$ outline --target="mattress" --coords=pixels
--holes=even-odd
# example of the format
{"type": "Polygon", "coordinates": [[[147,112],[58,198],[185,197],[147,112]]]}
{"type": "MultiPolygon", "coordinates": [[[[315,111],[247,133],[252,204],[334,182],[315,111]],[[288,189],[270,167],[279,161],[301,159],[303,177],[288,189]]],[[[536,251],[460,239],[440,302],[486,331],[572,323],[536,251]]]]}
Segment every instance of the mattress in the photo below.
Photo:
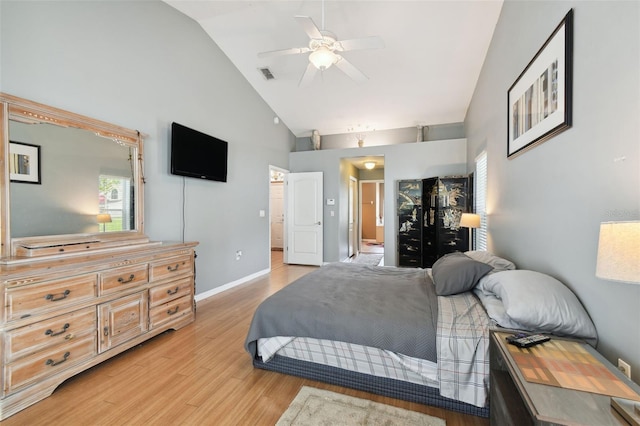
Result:
{"type": "Polygon", "coordinates": [[[389,378],[431,387],[438,388],[437,367],[436,363],[427,360],[423,360],[384,350],[350,343],[319,339],[296,337],[279,337],[258,339],[258,355],[264,362],[268,362],[274,354],[292,359],[320,364],[383,378],[389,378]]]}

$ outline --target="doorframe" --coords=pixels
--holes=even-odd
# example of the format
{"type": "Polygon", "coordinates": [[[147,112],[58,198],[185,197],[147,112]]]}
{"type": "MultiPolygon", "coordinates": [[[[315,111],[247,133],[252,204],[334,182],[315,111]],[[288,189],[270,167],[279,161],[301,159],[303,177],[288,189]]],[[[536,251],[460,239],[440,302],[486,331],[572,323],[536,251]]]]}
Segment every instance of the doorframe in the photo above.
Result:
{"type": "MultiPolygon", "coordinates": [[[[361,232],[361,194],[361,186],[359,178],[350,175],[349,178],[348,199],[349,207],[354,209],[353,213],[354,217],[353,231],[349,232],[349,223],[347,223],[348,233],[355,232],[354,251],[353,256],[357,256],[360,252],[361,248],[360,246],[361,232]],[[351,188],[352,183],[355,183],[354,188],[355,193],[352,199],[351,188]]],[[[347,243],[348,247],[347,254],[349,255],[351,235],[348,235],[347,243]]]]}
{"type": "MultiPolygon", "coordinates": [[[[286,176],[290,173],[290,171],[273,165],[268,165],[268,194],[269,192],[268,203],[267,221],[268,227],[268,259],[269,271],[272,271],[271,252],[271,215],[272,211],[271,198],[271,177],[272,171],[282,173],[286,176]]],[[[283,204],[282,208],[283,214],[283,229],[282,233],[283,245],[283,263],[287,263],[287,251],[285,250],[287,243],[287,231],[286,233],[287,225],[287,194],[283,187],[283,204]]]]}

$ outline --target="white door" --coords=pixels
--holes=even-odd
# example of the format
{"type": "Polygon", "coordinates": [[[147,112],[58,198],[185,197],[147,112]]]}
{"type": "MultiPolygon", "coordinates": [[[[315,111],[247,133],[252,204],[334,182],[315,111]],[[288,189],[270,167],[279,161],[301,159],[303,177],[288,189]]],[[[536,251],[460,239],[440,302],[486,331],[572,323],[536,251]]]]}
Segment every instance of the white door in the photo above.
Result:
{"type": "Polygon", "coordinates": [[[287,212],[286,216],[287,238],[287,263],[310,265],[322,265],[323,261],[323,172],[308,172],[306,173],[288,173],[287,178],[287,212]]]}

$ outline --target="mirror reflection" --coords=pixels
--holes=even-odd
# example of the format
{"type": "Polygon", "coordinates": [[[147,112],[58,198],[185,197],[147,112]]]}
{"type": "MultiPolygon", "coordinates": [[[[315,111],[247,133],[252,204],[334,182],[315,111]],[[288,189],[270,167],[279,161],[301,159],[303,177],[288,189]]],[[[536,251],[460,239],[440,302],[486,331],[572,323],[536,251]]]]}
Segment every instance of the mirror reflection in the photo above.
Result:
{"type": "Polygon", "coordinates": [[[135,149],[108,138],[104,138],[86,130],[43,123],[26,123],[9,120],[10,162],[16,163],[13,169],[23,174],[11,174],[10,193],[11,200],[10,213],[11,234],[13,238],[37,236],[108,232],[135,230],[134,191],[134,166],[133,161],[136,157],[135,149]],[[34,165],[38,151],[39,166],[34,165]],[[19,150],[24,147],[29,150],[25,153],[19,150]],[[28,154],[34,155],[31,162],[28,154]]]}

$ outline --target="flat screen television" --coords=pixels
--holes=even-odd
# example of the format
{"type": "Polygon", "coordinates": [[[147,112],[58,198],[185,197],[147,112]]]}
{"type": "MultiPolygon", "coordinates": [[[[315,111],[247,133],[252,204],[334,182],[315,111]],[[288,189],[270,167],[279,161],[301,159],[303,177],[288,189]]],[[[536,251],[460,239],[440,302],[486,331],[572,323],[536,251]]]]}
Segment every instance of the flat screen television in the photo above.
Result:
{"type": "Polygon", "coordinates": [[[171,129],[171,174],[223,182],[227,182],[227,170],[228,142],[173,122],[171,129]]]}

